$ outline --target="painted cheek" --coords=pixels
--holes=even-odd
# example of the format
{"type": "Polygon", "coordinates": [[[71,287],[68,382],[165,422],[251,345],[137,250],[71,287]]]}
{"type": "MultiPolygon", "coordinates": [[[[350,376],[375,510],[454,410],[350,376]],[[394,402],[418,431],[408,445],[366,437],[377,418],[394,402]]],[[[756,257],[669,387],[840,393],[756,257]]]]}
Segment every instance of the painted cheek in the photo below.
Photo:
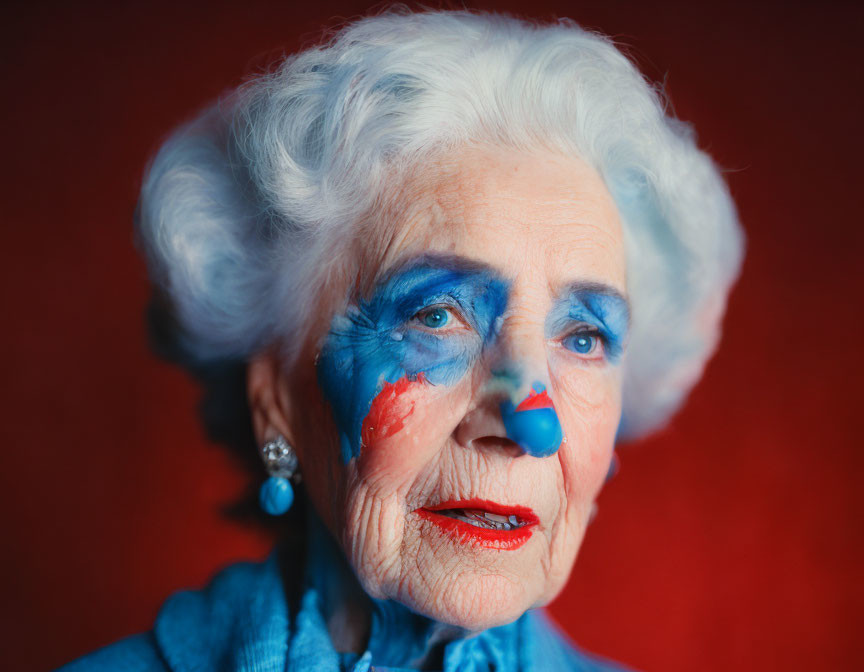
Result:
{"type": "Polygon", "coordinates": [[[464,417],[472,398],[472,388],[467,381],[451,387],[434,385],[427,382],[423,385],[411,384],[388,405],[383,398],[378,406],[395,421],[387,431],[378,431],[371,418],[364,422],[369,428],[356,462],[358,473],[367,483],[376,483],[384,479],[390,488],[410,487],[420,473],[435,461],[450,438],[460,419],[464,417]]]}
{"type": "Polygon", "coordinates": [[[560,447],[563,437],[562,429],[556,410],[544,386],[536,382],[528,396],[516,406],[509,400],[502,402],[500,408],[507,437],[519,445],[526,453],[536,457],[546,457],[555,454],[560,447]]]}
{"type": "Polygon", "coordinates": [[[392,437],[403,429],[405,421],[414,411],[415,406],[414,393],[427,384],[425,376],[421,371],[413,382],[405,375],[394,383],[385,382],[380,393],[373,399],[369,412],[363,422],[361,430],[361,442],[364,447],[373,446],[385,439],[392,437]]]}
{"type": "Polygon", "coordinates": [[[494,326],[506,303],[507,284],[487,273],[467,272],[432,266],[419,266],[406,269],[379,288],[369,301],[362,300],[334,319],[318,363],[319,384],[333,410],[334,420],[339,430],[340,451],[344,463],[360,456],[365,447],[384,443],[401,432],[414,411],[412,400],[417,389],[451,387],[464,378],[487,340],[495,338],[494,326]],[[474,331],[463,335],[429,333],[409,327],[416,310],[440,300],[462,304],[474,331]]]}

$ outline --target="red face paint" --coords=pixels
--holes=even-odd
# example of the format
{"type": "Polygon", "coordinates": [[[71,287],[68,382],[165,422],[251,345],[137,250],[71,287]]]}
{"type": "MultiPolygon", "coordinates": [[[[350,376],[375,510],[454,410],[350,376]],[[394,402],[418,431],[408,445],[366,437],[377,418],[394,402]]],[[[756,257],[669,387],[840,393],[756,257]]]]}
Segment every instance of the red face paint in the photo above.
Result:
{"type": "Polygon", "coordinates": [[[530,391],[528,396],[517,406],[515,410],[516,412],[546,408],[554,408],[553,404],[546,391],[545,388],[542,392],[538,393],[533,390],[530,391]]]}
{"type": "Polygon", "coordinates": [[[416,380],[411,380],[406,376],[401,378],[394,383],[385,382],[380,393],[376,396],[371,405],[369,412],[363,422],[361,433],[361,444],[367,447],[375,442],[392,436],[403,429],[405,420],[414,412],[414,401],[400,399],[405,393],[427,382],[422,372],[417,375],[416,380]]]}

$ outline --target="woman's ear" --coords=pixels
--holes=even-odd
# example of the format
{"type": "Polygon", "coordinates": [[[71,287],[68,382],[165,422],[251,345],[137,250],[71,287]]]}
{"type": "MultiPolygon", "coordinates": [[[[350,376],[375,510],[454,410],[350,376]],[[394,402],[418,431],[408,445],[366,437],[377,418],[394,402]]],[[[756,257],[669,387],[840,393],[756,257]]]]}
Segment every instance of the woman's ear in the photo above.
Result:
{"type": "Polygon", "coordinates": [[[290,429],[290,397],[281,361],[275,349],[270,348],[253,357],[248,364],[247,375],[247,392],[255,436],[259,446],[280,434],[285,437],[289,444],[293,444],[293,438],[290,429]]]}

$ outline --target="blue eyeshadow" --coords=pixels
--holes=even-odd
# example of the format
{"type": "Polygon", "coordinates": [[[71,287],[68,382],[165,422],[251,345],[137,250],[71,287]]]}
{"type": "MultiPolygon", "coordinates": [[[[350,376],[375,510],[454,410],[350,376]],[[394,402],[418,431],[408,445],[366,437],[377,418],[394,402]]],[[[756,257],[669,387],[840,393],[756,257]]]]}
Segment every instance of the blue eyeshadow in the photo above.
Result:
{"type": "Polygon", "coordinates": [[[340,432],[341,456],[345,462],[360,454],[363,422],[374,400],[386,383],[393,383],[404,377],[414,381],[422,373],[425,381],[434,385],[452,385],[464,376],[486,345],[496,340],[498,319],[505,311],[509,284],[490,270],[428,257],[420,257],[383,280],[368,300],[359,300],[342,315],[335,317],[318,361],[318,381],[333,410],[335,420],[340,432]],[[449,306],[457,310],[472,329],[468,332],[441,334],[411,324],[411,319],[419,310],[432,305],[449,306]]]}
{"type": "Polygon", "coordinates": [[[611,363],[617,363],[623,353],[629,329],[629,309],[626,299],[602,286],[588,284],[569,290],[564,298],[556,302],[547,319],[547,337],[563,336],[570,332],[576,331],[580,326],[586,326],[599,335],[603,342],[607,358],[611,363]]]}
{"type": "MultiPolygon", "coordinates": [[[[346,462],[361,453],[364,422],[375,400],[385,387],[401,381],[421,381],[434,385],[452,385],[462,379],[485,349],[496,341],[508,300],[509,283],[490,268],[456,258],[426,255],[414,259],[379,281],[371,296],[359,299],[334,319],[317,363],[318,383],[331,406],[340,435],[341,457],[346,462]],[[411,321],[418,312],[433,306],[447,307],[458,313],[471,329],[437,332],[432,322],[411,321]]],[[[582,283],[571,287],[563,298],[555,302],[546,322],[547,337],[563,337],[586,326],[603,341],[607,358],[615,363],[623,351],[629,323],[627,300],[606,286],[582,283]]],[[[518,443],[527,453],[541,458],[555,453],[561,443],[562,431],[554,407],[519,410],[507,401],[500,406],[507,436],[518,443]]]]}

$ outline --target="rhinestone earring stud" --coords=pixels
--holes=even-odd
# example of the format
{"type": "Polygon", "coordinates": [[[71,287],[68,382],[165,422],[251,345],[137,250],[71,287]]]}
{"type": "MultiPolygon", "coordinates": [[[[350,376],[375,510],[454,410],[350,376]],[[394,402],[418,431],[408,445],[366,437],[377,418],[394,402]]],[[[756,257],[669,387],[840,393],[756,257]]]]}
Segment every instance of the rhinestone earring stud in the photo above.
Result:
{"type": "Polygon", "coordinates": [[[278,435],[275,439],[269,441],[262,446],[260,451],[269,475],[268,479],[262,484],[259,494],[259,502],[263,510],[267,513],[274,516],[282,515],[290,509],[294,500],[294,493],[290,480],[293,476],[295,482],[299,481],[298,466],[298,460],[295,452],[282,435],[278,435]]]}

